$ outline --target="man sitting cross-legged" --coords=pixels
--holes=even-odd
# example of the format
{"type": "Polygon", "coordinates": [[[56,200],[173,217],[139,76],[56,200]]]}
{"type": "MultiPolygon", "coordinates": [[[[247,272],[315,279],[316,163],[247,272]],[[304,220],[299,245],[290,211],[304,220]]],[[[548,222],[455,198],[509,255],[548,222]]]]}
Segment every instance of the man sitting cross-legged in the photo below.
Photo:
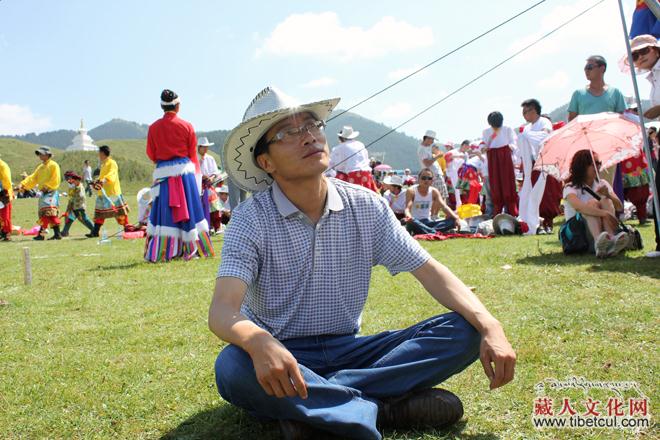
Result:
{"type": "Polygon", "coordinates": [[[219,354],[215,367],[217,388],[224,399],[259,418],[279,420],[285,438],[319,438],[319,430],[344,438],[381,439],[380,427],[446,426],[460,419],[463,411],[459,398],[447,391],[431,388],[463,370],[480,357],[492,390],[513,380],[515,356],[501,326],[469,289],[445,267],[436,261],[402,228],[384,199],[368,189],[323,176],[330,160],[323,122],[340,99],[298,105],[275,88],[266,88],[250,103],[243,120],[228,136],[223,149],[224,167],[231,177],[254,196],[235,209],[224,239],[221,262],[209,314],[209,327],[219,338],[230,343],[219,354]],[[430,317],[406,329],[366,336],[358,335],[361,314],[366,302],[372,267],[383,264],[392,274],[410,271],[438,302],[455,312],[430,317]]]}

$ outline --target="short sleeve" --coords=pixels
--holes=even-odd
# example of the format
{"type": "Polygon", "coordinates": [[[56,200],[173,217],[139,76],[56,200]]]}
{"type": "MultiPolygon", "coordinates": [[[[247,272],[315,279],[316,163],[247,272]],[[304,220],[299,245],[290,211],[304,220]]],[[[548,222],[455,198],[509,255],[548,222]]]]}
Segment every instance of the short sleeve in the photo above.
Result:
{"type": "Polygon", "coordinates": [[[377,227],[374,240],[373,265],[382,265],[387,268],[391,275],[395,275],[401,272],[410,272],[416,270],[424,264],[431,258],[427,251],[422,248],[418,242],[414,240],[396,218],[391,209],[386,204],[384,199],[378,197],[379,203],[375,209],[379,210],[378,215],[377,227]]]}
{"type": "Polygon", "coordinates": [[[615,103],[615,107],[614,111],[620,113],[622,113],[627,109],[623,95],[620,91],[619,89],[615,89],[614,92],[615,103]]]}
{"type": "Polygon", "coordinates": [[[233,277],[241,279],[249,286],[255,282],[259,268],[259,247],[261,242],[260,235],[261,228],[253,222],[254,217],[248,214],[253,210],[244,208],[240,209],[233,213],[231,222],[230,222],[224,235],[224,243],[222,249],[222,256],[220,265],[217,274],[217,278],[224,277],[233,277]]]}
{"type": "Polygon", "coordinates": [[[567,109],[568,112],[578,113],[579,115],[578,100],[579,100],[578,93],[580,93],[576,90],[572,95],[572,96],[567,109]]]}
{"type": "Polygon", "coordinates": [[[569,185],[566,185],[563,190],[563,198],[566,199],[569,194],[573,194],[577,195],[577,189],[569,185]]]}

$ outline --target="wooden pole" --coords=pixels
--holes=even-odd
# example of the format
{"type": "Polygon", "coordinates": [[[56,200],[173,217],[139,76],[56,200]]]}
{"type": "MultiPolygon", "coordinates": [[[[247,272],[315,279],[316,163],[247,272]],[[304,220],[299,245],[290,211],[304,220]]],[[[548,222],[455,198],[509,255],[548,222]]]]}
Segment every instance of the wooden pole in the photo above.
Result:
{"type": "Polygon", "coordinates": [[[32,271],[30,253],[28,246],[23,248],[24,271],[24,281],[25,285],[30,285],[32,281],[32,271]]]}

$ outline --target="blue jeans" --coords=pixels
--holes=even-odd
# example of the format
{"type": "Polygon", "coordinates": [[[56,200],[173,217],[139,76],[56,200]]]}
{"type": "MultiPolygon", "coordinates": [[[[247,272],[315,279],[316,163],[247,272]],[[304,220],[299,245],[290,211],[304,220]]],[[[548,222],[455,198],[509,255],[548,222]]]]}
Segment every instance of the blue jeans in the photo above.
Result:
{"type": "Polygon", "coordinates": [[[222,350],[215,363],[216,382],[220,395],[227,401],[246,410],[257,418],[298,420],[346,438],[373,439],[380,440],[381,436],[376,427],[380,399],[400,396],[410,391],[433,387],[465,369],[479,357],[480,334],[458,313],[453,312],[431,318],[403,330],[387,331],[372,336],[342,335],[312,336],[281,341],[297,360],[308,389],[308,399],[268,396],[258,382],[252,361],[248,354],[236,345],[229,345],[222,350]]]}
{"type": "Polygon", "coordinates": [[[407,225],[407,230],[414,235],[421,234],[433,234],[437,232],[446,232],[456,226],[455,220],[453,219],[436,220],[424,219],[413,219],[407,225]]]}

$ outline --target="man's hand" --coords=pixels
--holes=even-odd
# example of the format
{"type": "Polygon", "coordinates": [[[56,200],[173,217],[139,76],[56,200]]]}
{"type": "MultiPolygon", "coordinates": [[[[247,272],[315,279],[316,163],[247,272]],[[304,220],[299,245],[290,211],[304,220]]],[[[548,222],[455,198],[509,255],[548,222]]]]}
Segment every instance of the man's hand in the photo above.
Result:
{"type": "Polygon", "coordinates": [[[514,376],[516,356],[514,351],[507,339],[501,326],[500,324],[490,327],[482,332],[482,339],[480,349],[480,358],[485,374],[490,380],[490,390],[494,389],[504,385],[511,381],[514,376]]]}
{"type": "Polygon", "coordinates": [[[261,335],[249,344],[248,353],[252,359],[258,381],[268,395],[274,395],[279,398],[300,396],[303,400],[307,398],[307,390],[305,382],[299,369],[297,361],[291,353],[276,339],[270,335],[261,335]]]}

